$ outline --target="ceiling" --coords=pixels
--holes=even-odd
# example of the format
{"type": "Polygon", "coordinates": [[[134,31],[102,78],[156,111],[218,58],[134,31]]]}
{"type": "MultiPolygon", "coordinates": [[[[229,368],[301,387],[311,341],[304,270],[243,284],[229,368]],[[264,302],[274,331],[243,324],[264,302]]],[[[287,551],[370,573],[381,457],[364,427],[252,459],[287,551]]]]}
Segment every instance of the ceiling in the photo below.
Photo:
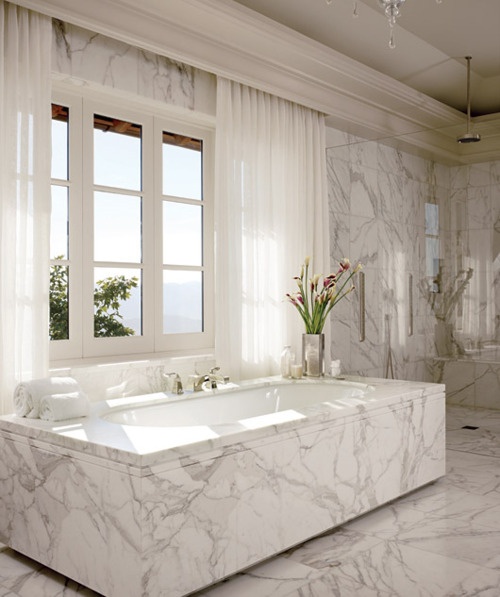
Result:
{"type": "Polygon", "coordinates": [[[485,163],[500,160],[500,0],[405,0],[396,31],[396,49],[388,48],[389,26],[377,0],[357,0],[359,18],[352,19],[353,0],[296,0],[140,0],[12,0],[21,5],[184,63],[306,106],[325,114],[332,147],[363,141],[379,141],[445,164],[485,163]],[[472,56],[472,132],[481,136],[481,143],[456,143],[466,132],[466,55],[472,56]]]}
{"type": "Polygon", "coordinates": [[[389,26],[377,0],[357,0],[358,18],[352,18],[354,0],[333,0],[329,6],[325,0],[235,0],[240,4],[399,81],[451,107],[466,113],[466,56],[471,55],[471,105],[472,117],[500,113],[500,0],[442,0],[441,4],[433,0],[407,0],[401,8],[401,16],[395,29],[396,48],[389,49],[389,26]]]}

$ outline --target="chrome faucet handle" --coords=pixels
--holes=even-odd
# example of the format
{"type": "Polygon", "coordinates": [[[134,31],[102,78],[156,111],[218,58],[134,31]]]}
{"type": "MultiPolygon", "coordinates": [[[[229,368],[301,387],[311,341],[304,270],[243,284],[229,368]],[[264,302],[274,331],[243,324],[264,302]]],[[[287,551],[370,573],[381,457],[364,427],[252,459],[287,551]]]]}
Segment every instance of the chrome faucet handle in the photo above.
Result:
{"type": "Polygon", "coordinates": [[[168,380],[172,377],[174,377],[171,387],[171,392],[181,396],[184,392],[181,379],[178,373],[173,372],[171,373],[163,373],[162,375],[164,379],[168,380]]]}
{"type": "Polygon", "coordinates": [[[211,369],[208,376],[209,380],[211,384],[211,389],[217,389],[217,383],[227,384],[229,381],[229,376],[225,376],[218,374],[220,367],[216,366],[211,369]]]}

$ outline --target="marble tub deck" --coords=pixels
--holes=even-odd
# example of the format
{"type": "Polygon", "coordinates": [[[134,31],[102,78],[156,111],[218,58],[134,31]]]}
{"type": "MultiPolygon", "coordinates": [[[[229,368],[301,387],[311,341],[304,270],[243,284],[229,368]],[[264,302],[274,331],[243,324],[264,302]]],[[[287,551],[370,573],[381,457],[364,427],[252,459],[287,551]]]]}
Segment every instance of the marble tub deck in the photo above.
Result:
{"type": "MultiPolygon", "coordinates": [[[[453,597],[464,596],[497,597],[500,593],[500,432],[500,412],[447,406],[447,476],[433,484],[418,490],[324,535],[194,595],[200,597],[325,597],[404,596],[453,597]],[[461,429],[465,424],[479,429],[461,429]]],[[[0,597],[100,597],[96,593],[75,583],[4,546],[0,551],[0,597]]]]}

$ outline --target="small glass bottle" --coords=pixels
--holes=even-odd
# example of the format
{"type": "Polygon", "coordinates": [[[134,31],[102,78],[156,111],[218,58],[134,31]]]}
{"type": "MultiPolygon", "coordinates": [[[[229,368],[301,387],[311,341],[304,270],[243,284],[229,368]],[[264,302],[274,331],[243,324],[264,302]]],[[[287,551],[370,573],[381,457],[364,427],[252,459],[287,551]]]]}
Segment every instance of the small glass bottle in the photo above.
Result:
{"type": "Polygon", "coordinates": [[[281,354],[281,373],[282,377],[286,378],[290,378],[291,374],[292,354],[290,345],[286,345],[283,350],[281,354]]]}

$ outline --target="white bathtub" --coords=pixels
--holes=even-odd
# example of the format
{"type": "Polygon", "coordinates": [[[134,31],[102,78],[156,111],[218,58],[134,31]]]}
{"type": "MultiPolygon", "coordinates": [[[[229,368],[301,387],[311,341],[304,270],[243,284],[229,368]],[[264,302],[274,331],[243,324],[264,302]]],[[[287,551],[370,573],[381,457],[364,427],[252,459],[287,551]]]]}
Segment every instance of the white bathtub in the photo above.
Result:
{"type": "Polygon", "coordinates": [[[290,412],[322,404],[327,408],[340,409],[365,403],[361,398],[375,389],[368,384],[336,380],[327,383],[306,381],[289,383],[281,382],[254,387],[190,394],[179,400],[157,403],[165,395],[157,394],[151,396],[152,401],[146,404],[115,408],[101,415],[106,421],[122,425],[159,427],[213,426],[235,424],[246,425],[259,422],[273,424],[281,420],[287,420],[287,416],[294,416],[290,412]]]}
{"type": "Polygon", "coordinates": [[[0,417],[0,542],[108,597],[179,597],[187,595],[322,533],[444,475],[445,469],[444,389],[442,385],[386,380],[340,382],[336,380],[285,382],[273,379],[246,384],[237,390],[176,397],[161,393],[94,403],[91,417],[60,422],[20,419],[12,415],[0,417]]]}

